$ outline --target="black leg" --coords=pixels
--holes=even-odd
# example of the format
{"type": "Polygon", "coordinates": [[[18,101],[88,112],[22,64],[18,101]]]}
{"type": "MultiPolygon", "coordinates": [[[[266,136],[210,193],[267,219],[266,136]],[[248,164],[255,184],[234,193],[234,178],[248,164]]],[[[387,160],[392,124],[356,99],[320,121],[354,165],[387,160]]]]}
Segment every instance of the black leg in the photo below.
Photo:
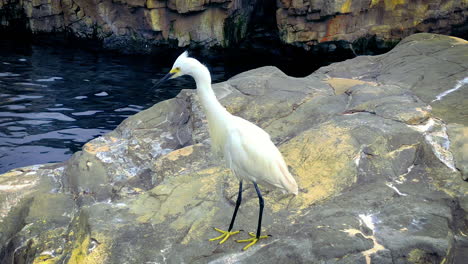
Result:
{"type": "Polygon", "coordinates": [[[232,230],[234,222],[235,222],[235,217],[236,219],[237,212],[241,204],[242,198],[242,179],[239,184],[239,190],[237,199],[236,204],[236,205],[232,218],[228,231],[229,233],[232,230]]]}
{"type": "Polygon", "coordinates": [[[257,231],[256,237],[259,238],[260,238],[261,229],[262,217],[264,205],[264,201],[260,191],[256,183],[254,181],[253,183],[259,199],[259,207],[260,207],[259,211],[259,215],[257,231]]]}

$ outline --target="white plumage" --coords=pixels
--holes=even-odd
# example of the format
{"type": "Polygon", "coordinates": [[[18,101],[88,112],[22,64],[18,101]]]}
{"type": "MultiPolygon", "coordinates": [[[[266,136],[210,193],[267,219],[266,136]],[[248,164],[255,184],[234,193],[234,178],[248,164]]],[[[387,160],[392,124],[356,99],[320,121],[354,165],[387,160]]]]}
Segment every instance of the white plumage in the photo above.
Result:
{"type": "Polygon", "coordinates": [[[262,184],[276,187],[281,189],[285,192],[292,193],[298,195],[298,187],[294,179],[289,172],[285,162],[281,154],[271,140],[269,135],[262,129],[246,120],[236,116],[230,115],[232,126],[228,131],[228,136],[224,144],[224,155],[228,167],[232,169],[235,175],[240,179],[245,179],[262,184]]]}
{"type": "Polygon", "coordinates": [[[198,95],[207,117],[212,148],[213,152],[217,155],[223,155],[227,165],[240,181],[239,195],[234,214],[228,231],[216,230],[224,234],[217,239],[224,238],[222,242],[236,232],[230,232],[236,216],[237,210],[241,203],[242,185],[242,180],[253,181],[260,201],[260,210],[259,223],[256,237],[242,242],[253,242],[243,249],[246,249],[256,243],[260,237],[261,220],[263,208],[263,199],[256,183],[277,187],[283,191],[297,195],[298,187],[296,182],[289,172],[286,164],[281,154],[265,131],[251,122],[231,114],[219,103],[211,87],[211,77],[207,68],[195,59],[189,57],[186,51],[175,60],[172,71],[160,81],[185,75],[190,75],[195,79],[198,95]]]}

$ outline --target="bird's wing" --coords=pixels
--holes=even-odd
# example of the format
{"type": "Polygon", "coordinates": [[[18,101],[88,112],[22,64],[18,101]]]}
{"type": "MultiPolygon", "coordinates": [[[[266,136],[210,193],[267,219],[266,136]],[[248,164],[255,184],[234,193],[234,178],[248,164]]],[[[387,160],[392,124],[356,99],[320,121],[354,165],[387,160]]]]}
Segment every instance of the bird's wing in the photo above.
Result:
{"type": "Polygon", "coordinates": [[[281,154],[271,140],[269,135],[262,129],[250,122],[238,117],[234,118],[235,125],[229,132],[229,136],[226,143],[225,149],[225,156],[231,168],[239,177],[249,179],[261,183],[266,183],[293,193],[297,193],[297,184],[288,171],[287,167],[281,154]]]}

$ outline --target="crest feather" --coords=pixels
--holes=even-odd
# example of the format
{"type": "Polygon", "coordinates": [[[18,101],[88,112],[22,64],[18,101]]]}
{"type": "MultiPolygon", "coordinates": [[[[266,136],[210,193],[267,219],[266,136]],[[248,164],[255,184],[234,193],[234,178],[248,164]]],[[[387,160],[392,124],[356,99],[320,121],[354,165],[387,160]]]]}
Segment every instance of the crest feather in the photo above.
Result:
{"type": "Polygon", "coordinates": [[[187,50],[183,52],[179,57],[181,58],[185,58],[189,57],[188,51],[187,50]]]}
{"type": "Polygon", "coordinates": [[[175,62],[173,67],[174,67],[178,66],[175,64],[181,63],[187,58],[189,57],[188,51],[184,51],[183,53],[179,55],[175,62]]]}

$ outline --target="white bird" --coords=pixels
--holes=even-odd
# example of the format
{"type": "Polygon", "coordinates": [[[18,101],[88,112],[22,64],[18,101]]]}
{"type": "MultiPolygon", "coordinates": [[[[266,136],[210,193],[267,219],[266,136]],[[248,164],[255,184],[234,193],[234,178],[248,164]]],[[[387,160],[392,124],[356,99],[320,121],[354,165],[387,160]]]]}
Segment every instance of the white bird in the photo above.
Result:
{"type": "Polygon", "coordinates": [[[247,249],[261,239],[269,236],[260,236],[264,202],[257,183],[276,187],[287,193],[298,194],[298,185],[289,172],[286,164],[281,154],[265,131],[251,122],[231,114],[219,103],[211,87],[211,78],[209,70],[197,60],[188,56],[186,51],[178,57],[169,73],[156,84],[157,86],[164,81],[186,75],[192,76],[196,83],[198,96],[207,116],[212,149],[216,155],[223,155],[227,166],[239,180],[239,191],[235,209],[227,232],[216,228],[214,229],[223,234],[209,241],[222,239],[220,244],[224,243],[230,236],[238,233],[241,231],[231,231],[242,199],[242,180],[252,181],[259,198],[259,216],[256,234],[250,232],[251,239],[237,240],[237,242],[251,242],[242,249],[247,249]]]}

